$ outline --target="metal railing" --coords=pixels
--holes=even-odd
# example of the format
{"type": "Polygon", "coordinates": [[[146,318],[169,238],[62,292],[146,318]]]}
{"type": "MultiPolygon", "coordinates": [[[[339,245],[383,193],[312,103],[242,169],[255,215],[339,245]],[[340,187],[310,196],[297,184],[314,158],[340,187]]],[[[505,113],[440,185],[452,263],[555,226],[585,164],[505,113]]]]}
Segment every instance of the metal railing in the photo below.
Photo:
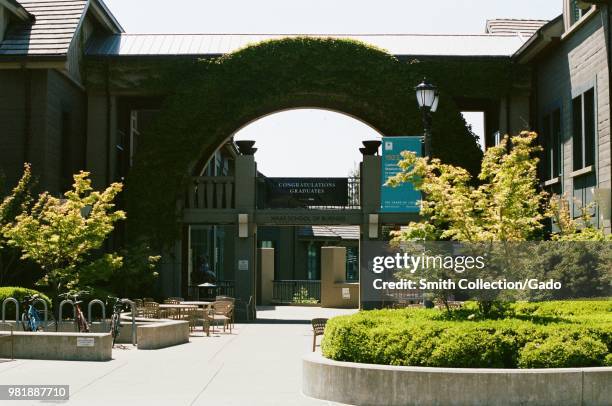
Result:
{"type": "Polygon", "coordinates": [[[217,295],[222,296],[223,296],[235,297],[235,281],[231,280],[220,280],[216,282],[217,288],[217,295]]]}
{"type": "Polygon", "coordinates": [[[235,207],[235,178],[230,176],[215,176],[211,177],[193,177],[188,187],[185,199],[185,208],[198,209],[231,209],[235,207]]]}
{"type": "Polygon", "coordinates": [[[302,303],[319,303],[321,299],[321,285],[320,280],[273,280],[273,296],[272,301],[279,304],[302,303]]]}

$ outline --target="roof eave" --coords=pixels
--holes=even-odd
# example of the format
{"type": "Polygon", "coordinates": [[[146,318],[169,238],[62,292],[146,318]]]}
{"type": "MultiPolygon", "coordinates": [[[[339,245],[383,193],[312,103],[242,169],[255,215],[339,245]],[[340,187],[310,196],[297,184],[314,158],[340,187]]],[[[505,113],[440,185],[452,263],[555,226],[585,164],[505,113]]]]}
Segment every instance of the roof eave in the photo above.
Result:
{"type": "Polygon", "coordinates": [[[515,53],[512,58],[519,63],[528,63],[531,61],[553,42],[554,38],[560,37],[563,31],[563,15],[560,15],[542,27],[527,41],[515,53]]]}
{"type": "Polygon", "coordinates": [[[114,34],[120,34],[125,32],[124,29],[115,17],[102,0],[91,0],[89,9],[93,12],[97,19],[110,31],[114,34]]]}
{"type": "Polygon", "coordinates": [[[9,10],[13,14],[18,18],[23,21],[34,21],[34,16],[28,12],[25,8],[15,1],[13,0],[0,0],[0,4],[9,10]]]}

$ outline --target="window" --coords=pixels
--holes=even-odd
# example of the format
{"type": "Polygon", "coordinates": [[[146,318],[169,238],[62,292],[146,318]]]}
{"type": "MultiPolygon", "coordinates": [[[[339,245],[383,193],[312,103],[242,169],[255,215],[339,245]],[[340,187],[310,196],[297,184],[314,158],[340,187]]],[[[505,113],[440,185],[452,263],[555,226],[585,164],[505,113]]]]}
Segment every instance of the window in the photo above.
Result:
{"type": "Polygon", "coordinates": [[[347,247],[346,252],[346,281],[355,282],[359,281],[359,260],[358,247],[347,247]]]}
{"type": "Polygon", "coordinates": [[[157,110],[132,110],[130,118],[130,143],[129,147],[130,151],[129,156],[129,167],[133,166],[133,160],[138,148],[139,139],[152,123],[158,112],[157,110]]]}
{"type": "MultiPolygon", "coordinates": [[[[594,200],[593,191],[597,184],[595,173],[593,173],[573,178],[573,217],[577,218],[581,216],[582,212],[581,208],[592,204],[594,200]]],[[[596,209],[593,207],[590,214],[595,225],[597,225],[596,209]]]]}
{"type": "Polygon", "coordinates": [[[572,25],[578,21],[591,9],[592,5],[581,0],[570,0],[570,10],[569,8],[570,16],[570,21],[572,25]]]}
{"type": "Polygon", "coordinates": [[[308,280],[316,280],[320,279],[319,268],[319,254],[318,256],[319,247],[311,242],[308,246],[307,257],[308,255],[307,264],[307,270],[308,280]]]}
{"type": "Polygon", "coordinates": [[[544,152],[543,163],[543,173],[545,180],[550,180],[561,176],[562,169],[561,162],[561,113],[560,109],[556,109],[551,113],[545,116],[543,120],[543,126],[542,131],[544,152]]]}
{"type": "Polygon", "coordinates": [[[61,138],[60,175],[60,188],[62,192],[70,189],[73,182],[73,169],[72,164],[73,160],[72,153],[72,140],[71,117],[70,113],[64,112],[61,114],[60,133],[61,138]]]}
{"type": "Polygon", "coordinates": [[[591,89],[575,98],[572,103],[573,115],[573,164],[574,170],[582,169],[595,164],[595,147],[596,143],[595,136],[596,133],[595,128],[595,96],[594,89],[591,89]]]}

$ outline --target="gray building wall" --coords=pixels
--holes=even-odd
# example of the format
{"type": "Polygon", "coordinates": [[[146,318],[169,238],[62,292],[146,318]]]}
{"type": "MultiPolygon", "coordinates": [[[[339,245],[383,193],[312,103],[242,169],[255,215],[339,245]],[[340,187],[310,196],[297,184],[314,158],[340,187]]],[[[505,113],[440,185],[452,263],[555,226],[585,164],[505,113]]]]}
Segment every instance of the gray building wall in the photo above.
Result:
{"type": "MultiPolygon", "coordinates": [[[[607,28],[602,22],[601,15],[597,15],[584,23],[562,39],[558,47],[536,62],[537,78],[537,108],[539,120],[538,127],[542,129],[542,118],[556,108],[561,107],[562,146],[561,151],[562,172],[561,181],[563,193],[572,198],[575,184],[579,180],[579,176],[574,176],[572,142],[573,129],[572,116],[572,99],[594,87],[596,97],[596,160],[595,171],[597,188],[610,188],[611,184],[609,83],[608,60],[606,45],[607,28]]],[[[610,231],[609,221],[605,228],[610,231]]]]}
{"type": "Polygon", "coordinates": [[[53,70],[0,70],[0,81],[2,88],[0,95],[0,170],[6,178],[8,187],[12,187],[21,175],[24,162],[30,162],[34,173],[38,180],[38,188],[56,194],[62,191],[60,175],[63,162],[67,162],[73,173],[84,168],[84,122],[86,115],[86,104],[81,90],[61,74],[53,70]],[[70,156],[65,157],[62,153],[62,137],[65,130],[70,136],[70,156]],[[68,113],[70,120],[69,129],[63,128],[63,113],[68,113]]]}
{"type": "Polygon", "coordinates": [[[9,187],[17,180],[21,173],[21,168],[24,160],[25,116],[25,88],[24,71],[10,70],[0,71],[0,82],[1,86],[0,97],[0,175],[5,176],[9,187]]]}

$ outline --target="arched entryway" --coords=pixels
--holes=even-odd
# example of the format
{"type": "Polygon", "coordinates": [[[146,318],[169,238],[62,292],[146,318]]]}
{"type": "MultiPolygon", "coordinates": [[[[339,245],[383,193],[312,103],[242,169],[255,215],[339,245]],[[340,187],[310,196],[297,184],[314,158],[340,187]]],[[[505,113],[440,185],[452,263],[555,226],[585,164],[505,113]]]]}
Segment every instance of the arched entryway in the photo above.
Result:
{"type": "MultiPolygon", "coordinates": [[[[139,146],[132,170],[127,179],[127,205],[129,216],[129,232],[136,238],[148,237],[156,243],[172,242],[178,235],[176,202],[183,192],[187,181],[225,140],[249,122],[273,112],[300,107],[313,107],[339,111],[358,118],[386,135],[417,135],[421,133],[420,114],[415,103],[413,87],[422,78],[423,72],[414,64],[404,63],[388,53],[362,43],[347,40],[312,38],[292,38],[261,43],[215,60],[201,61],[177,68],[183,80],[166,102],[159,116],[139,146]]],[[[476,141],[452,99],[443,95],[433,128],[433,149],[435,155],[446,161],[472,168],[478,165],[481,154],[476,141]]]]}

